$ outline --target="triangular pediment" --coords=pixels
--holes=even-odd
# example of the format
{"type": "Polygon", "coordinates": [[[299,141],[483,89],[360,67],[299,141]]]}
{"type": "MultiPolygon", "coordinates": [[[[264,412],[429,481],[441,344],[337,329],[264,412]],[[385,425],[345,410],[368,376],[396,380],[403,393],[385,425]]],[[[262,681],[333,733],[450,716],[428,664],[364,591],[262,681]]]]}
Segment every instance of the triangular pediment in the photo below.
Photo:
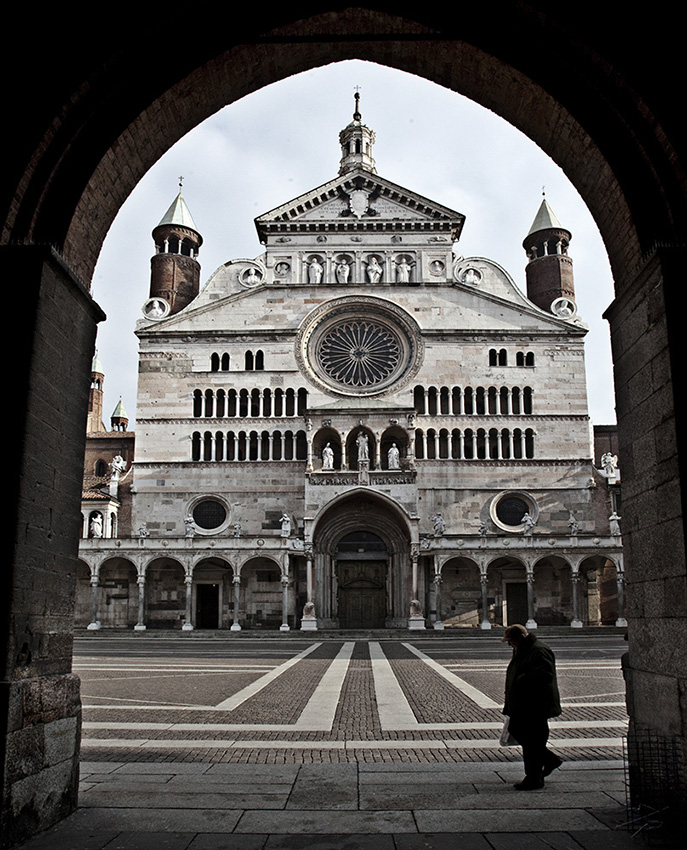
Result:
{"type": "Polygon", "coordinates": [[[396,222],[404,228],[414,225],[424,229],[430,222],[444,230],[451,230],[454,239],[458,240],[465,218],[462,214],[363,169],[359,169],[340,176],[256,218],[255,222],[261,241],[264,242],[268,231],[286,224],[292,224],[309,226],[327,223],[330,230],[332,226],[348,227],[352,222],[373,224],[396,222]]]}

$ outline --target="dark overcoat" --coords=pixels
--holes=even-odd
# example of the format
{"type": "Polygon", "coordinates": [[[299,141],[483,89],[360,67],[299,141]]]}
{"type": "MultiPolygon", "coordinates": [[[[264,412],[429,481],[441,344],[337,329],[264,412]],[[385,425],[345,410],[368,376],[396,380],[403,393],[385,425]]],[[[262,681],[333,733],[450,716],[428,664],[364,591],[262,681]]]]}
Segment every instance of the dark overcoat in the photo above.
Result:
{"type": "Polygon", "coordinates": [[[554,654],[550,648],[538,640],[536,636],[530,633],[521,642],[508,666],[506,676],[504,714],[512,718],[538,717],[547,718],[561,715],[561,709],[554,654]]]}

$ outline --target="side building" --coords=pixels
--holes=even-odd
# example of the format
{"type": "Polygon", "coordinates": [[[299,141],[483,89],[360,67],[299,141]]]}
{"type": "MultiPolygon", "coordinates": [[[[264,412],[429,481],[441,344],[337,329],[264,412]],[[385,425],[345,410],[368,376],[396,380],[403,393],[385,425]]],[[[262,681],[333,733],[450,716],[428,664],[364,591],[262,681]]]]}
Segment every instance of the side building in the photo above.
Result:
{"type": "Polygon", "coordinates": [[[135,332],[140,340],[136,446],[133,461],[113,444],[126,463],[115,484],[119,523],[101,518],[110,533],[94,533],[84,520],[77,626],[130,628],[230,629],[423,628],[561,625],[624,625],[618,465],[611,425],[594,435],[588,412],[584,350],[585,326],[577,314],[570,237],[544,199],[525,238],[527,296],[500,265],[484,257],[462,257],[456,250],[465,216],[378,176],[373,156],[374,132],[362,122],[357,99],[353,119],[340,134],[341,157],[338,177],[255,219],[262,255],[226,262],[201,289],[198,253],[203,240],[180,192],[154,233],[150,294],[135,332]]]}

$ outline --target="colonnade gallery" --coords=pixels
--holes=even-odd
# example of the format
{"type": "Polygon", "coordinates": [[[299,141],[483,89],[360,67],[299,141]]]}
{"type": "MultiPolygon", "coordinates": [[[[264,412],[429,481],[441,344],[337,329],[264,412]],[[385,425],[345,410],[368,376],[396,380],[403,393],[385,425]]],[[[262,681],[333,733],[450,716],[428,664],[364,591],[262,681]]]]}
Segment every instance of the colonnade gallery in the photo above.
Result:
{"type": "Polygon", "coordinates": [[[463,256],[457,248],[465,216],[380,177],[373,156],[374,132],[363,123],[357,98],[353,119],[340,134],[341,156],[338,176],[254,220],[263,251],[256,259],[227,261],[200,287],[199,252],[203,241],[180,191],[153,233],[150,292],[136,329],[140,343],[136,433],[127,430],[127,412],[118,404],[107,430],[102,418],[103,367],[94,359],[85,466],[76,627],[135,629],[268,629],[489,628],[517,622],[535,626],[623,625],[623,571],[619,497],[620,475],[613,426],[592,427],[588,413],[584,349],[586,329],[576,306],[569,231],[560,223],[545,198],[538,210],[523,211],[524,293],[505,270],[488,258],[463,256]]]}

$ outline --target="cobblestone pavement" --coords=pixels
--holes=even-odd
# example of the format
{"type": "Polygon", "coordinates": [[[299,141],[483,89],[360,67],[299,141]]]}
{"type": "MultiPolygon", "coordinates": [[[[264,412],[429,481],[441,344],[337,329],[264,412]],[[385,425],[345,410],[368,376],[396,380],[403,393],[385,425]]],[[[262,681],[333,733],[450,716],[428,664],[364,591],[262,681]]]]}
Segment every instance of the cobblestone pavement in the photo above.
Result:
{"type": "MultiPolygon", "coordinates": [[[[74,669],[82,678],[84,758],[99,761],[195,761],[288,764],[323,762],[506,762],[520,759],[519,749],[498,746],[504,675],[510,651],[495,638],[419,638],[404,640],[352,640],[319,638],[214,640],[98,638],[77,640],[74,669]]],[[[564,714],[551,723],[552,744],[566,760],[619,759],[627,720],[619,659],[625,643],[615,635],[602,638],[555,638],[548,641],[556,653],[564,714]]]]}
{"type": "Polygon", "coordinates": [[[628,830],[622,746],[626,720],[620,658],[626,644],[616,635],[553,637],[547,640],[557,655],[564,714],[552,724],[552,745],[565,761],[539,791],[520,793],[512,787],[523,775],[519,749],[498,746],[504,674],[510,651],[493,636],[409,636],[397,640],[291,635],[284,639],[192,636],[103,636],[76,639],[74,670],[82,677],[83,739],[79,810],[57,826],[23,845],[21,850],[546,850],[637,850],[643,841],[628,830]]]}

